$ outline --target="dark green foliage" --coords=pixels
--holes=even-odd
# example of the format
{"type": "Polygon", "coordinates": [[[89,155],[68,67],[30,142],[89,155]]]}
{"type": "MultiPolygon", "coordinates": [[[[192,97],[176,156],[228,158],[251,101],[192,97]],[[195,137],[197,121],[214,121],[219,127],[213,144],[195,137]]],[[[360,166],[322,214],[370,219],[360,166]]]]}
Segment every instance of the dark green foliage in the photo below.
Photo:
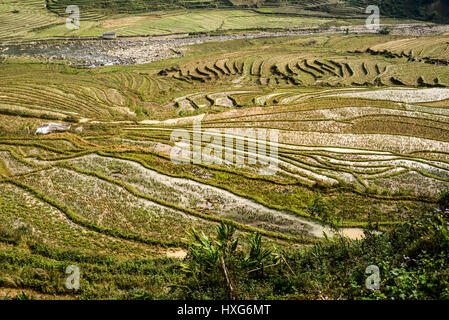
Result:
{"type": "MultiPolygon", "coordinates": [[[[100,254],[91,254],[70,250],[57,250],[31,240],[23,238],[12,245],[5,246],[3,235],[1,239],[0,262],[1,267],[0,274],[0,287],[23,289],[23,293],[9,296],[14,299],[24,299],[45,298],[40,294],[63,295],[70,297],[84,299],[105,299],[109,298],[128,299],[158,299],[170,297],[165,293],[172,282],[178,281],[179,273],[179,263],[170,259],[126,259],[100,254]],[[64,270],[70,265],[76,265],[80,268],[81,274],[80,290],[75,291],[67,290],[64,285],[67,275],[64,270]],[[29,288],[34,293],[28,293],[29,288]],[[40,296],[35,296],[35,292],[40,296]]],[[[17,231],[11,231],[10,236],[16,239],[20,238],[17,231]]]]}
{"type": "MultiPolygon", "coordinates": [[[[324,244],[316,245],[307,253],[294,259],[300,263],[298,274],[302,277],[301,282],[320,283],[322,293],[334,298],[341,297],[349,299],[373,298],[390,299],[449,299],[448,285],[449,277],[448,268],[449,258],[447,254],[449,247],[449,223],[443,216],[442,211],[438,210],[417,220],[408,222],[388,233],[377,235],[369,231],[363,241],[351,241],[344,238],[329,240],[324,244]],[[381,289],[373,292],[365,288],[366,268],[371,265],[377,265],[380,269],[381,289]]],[[[303,294],[310,294],[310,291],[303,291],[303,294]]]]}
{"type": "Polygon", "coordinates": [[[248,241],[250,249],[245,258],[243,262],[246,266],[251,267],[259,267],[268,261],[272,253],[270,250],[262,248],[262,242],[261,235],[257,233],[253,233],[248,237],[248,241]]]}
{"type": "Polygon", "coordinates": [[[215,239],[211,239],[203,234],[199,236],[194,229],[191,235],[192,240],[187,261],[182,265],[182,269],[186,275],[186,281],[178,286],[183,290],[182,295],[188,298],[202,299],[205,298],[225,298],[240,297],[248,295],[247,288],[240,288],[242,283],[244,286],[246,280],[255,278],[260,279],[264,278],[264,267],[270,264],[278,265],[274,262],[278,259],[273,255],[271,250],[263,248],[261,235],[257,233],[250,234],[247,238],[247,243],[243,249],[239,244],[239,239],[235,235],[235,227],[222,223],[217,228],[215,239]]]}
{"type": "Polygon", "coordinates": [[[449,209],[449,191],[446,191],[441,194],[438,200],[438,204],[441,210],[443,211],[447,209],[449,209]]]}
{"type": "Polygon", "coordinates": [[[347,4],[358,6],[365,8],[369,5],[378,5],[380,8],[381,16],[385,16],[401,18],[408,18],[431,21],[442,22],[447,22],[449,9],[449,0],[347,0],[347,4]]]}
{"type": "Polygon", "coordinates": [[[307,249],[291,248],[286,252],[275,247],[269,249],[263,246],[261,235],[253,234],[240,239],[233,226],[222,224],[217,228],[216,236],[212,237],[192,232],[192,241],[188,257],[182,265],[170,259],[120,259],[116,257],[52,249],[26,236],[26,230],[19,228],[12,231],[0,230],[2,250],[0,250],[0,287],[23,289],[25,293],[17,295],[15,299],[31,299],[35,296],[24,289],[30,289],[43,294],[63,294],[85,299],[109,298],[144,299],[226,299],[233,297],[248,299],[273,299],[292,298],[315,299],[426,299],[449,299],[449,223],[446,212],[437,210],[419,219],[412,219],[392,231],[382,234],[368,232],[363,240],[355,241],[342,237],[328,239],[307,249]],[[78,265],[82,271],[81,288],[79,292],[71,292],[64,288],[65,268],[72,264],[78,265]],[[380,270],[380,288],[377,292],[365,288],[366,268],[375,264],[380,270]],[[171,287],[171,291],[164,290],[171,287]]]}
{"type": "Polygon", "coordinates": [[[305,212],[309,214],[310,216],[320,220],[334,227],[336,217],[335,210],[322,196],[319,192],[318,195],[310,200],[306,208],[305,207],[305,212]]]}
{"type": "MultiPolygon", "coordinates": [[[[309,299],[403,299],[449,299],[449,222],[440,209],[417,220],[412,219],[394,230],[383,234],[367,231],[364,240],[354,241],[344,237],[329,238],[307,250],[284,252],[267,250],[262,247],[260,235],[251,235],[246,246],[237,247],[237,241],[227,232],[227,237],[217,236],[217,240],[211,240],[204,236],[195,235],[190,254],[183,269],[186,273],[185,286],[181,296],[189,298],[227,298],[227,285],[220,266],[219,257],[226,254],[226,263],[234,285],[241,298],[276,298],[293,296],[309,299]],[[365,283],[368,276],[365,272],[369,265],[377,265],[380,270],[380,290],[373,291],[366,288],[365,283]],[[226,239],[224,246],[220,239],[226,239]]],[[[217,234],[222,233],[225,227],[221,225],[217,234]]]]}
{"type": "Polygon", "coordinates": [[[380,34],[387,35],[391,33],[391,27],[386,27],[382,28],[379,32],[380,34]]]}

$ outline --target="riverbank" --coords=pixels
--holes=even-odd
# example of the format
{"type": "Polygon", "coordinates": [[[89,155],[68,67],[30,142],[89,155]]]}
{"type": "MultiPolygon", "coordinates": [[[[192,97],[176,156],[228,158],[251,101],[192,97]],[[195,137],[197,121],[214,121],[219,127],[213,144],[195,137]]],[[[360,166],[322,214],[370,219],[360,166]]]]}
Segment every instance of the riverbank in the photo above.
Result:
{"type": "MultiPolygon", "coordinates": [[[[31,41],[15,41],[0,42],[0,56],[34,58],[50,61],[63,60],[67,61],[72,65],[82,67],[95,67],[109,65],[125,65],[144,64],[184,55],[184,47],[206,42],[278,37],[295,36],[351,33],[362,34],[377,33],[377,31],[368,29],[364,26],[343,26],[345,27],[310,28],[280,31],[245,32],[217,34],[203,33],[187,33],[164,36],[119,37],[115,40],[106,40],[99,38],[74,38],[31,41]]],[[[401,35],[418,36],[449,32],[449,25],[421,24],[402,24],[398,25],[382,25],[382,27],[390,27],[392,35],[401,35]]]]}

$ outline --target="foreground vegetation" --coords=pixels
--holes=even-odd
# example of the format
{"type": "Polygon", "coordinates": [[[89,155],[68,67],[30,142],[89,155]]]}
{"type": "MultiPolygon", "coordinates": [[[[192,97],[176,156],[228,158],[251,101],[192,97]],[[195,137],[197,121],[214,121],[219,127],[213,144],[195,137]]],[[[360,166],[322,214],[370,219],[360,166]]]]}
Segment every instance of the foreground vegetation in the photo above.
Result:
{"type": "Polygon", "coordinates": [[[193,233],[194,243],[190,250],[187,260],[182,266],[188,281],[180,287],[187,298],[202,299],[256,298],[261,299],[271,298],[300,299],[386,299],[390,300],[417,299],[449,299],[449,279],[448,266],[449,232],[448,211],[437,210],[419,219],[411,219],[401,226],[390,232],[380,235],[367,231],[366,238],[360,241],[352,241],[344,237],[331,239],[307,249],[296,252],[280,250],[276,248],[268,249],[262,245],[261,238],[256,234],[249,237],[245,249],[239,249],[238,239],[233,236],[233,229],[222,225],[217,231],[216,240],[193,233]],[[365,283],[368,276],[365,271],[370,265],[377,265],[380,271],[380,287],[376,290],[368,289],[365,283]]]}
{"type": "Polygon", "coordinates": [[[417,219],[410,217],[409,221],[387,233],[377,234],[367,230],[365,239],[356,241],[343,237],[330,239],[306,249],[287,250],[276,246],[264,244],[259,234],[252,234],[246,237],[236,236],[233,226],[221,224],[214,236],[209,237],[193,230],[189,253],[185,261],[181,262],[177,259],[136,259],[120,260],[116,256],[88,255],[75,251],[61,251],[49,248],[30,239],[25,230],[11,232],[4,230],[0,231],[1,246],[0,261],[3,267],[0,276],[1,287],[10,289],[10,298],[21,299],[48,298],[52,297],[89,299],[108,298],[143,299],[315,299],[449,299],[449,278],[448,269],[449,231],[448,210],[437,209],[432,213],[417,219]],[[77,264],[82,270],[81,288],[74,292],[63,288],[65,267],[71,264],[77,264]],[[380,286],[378,290],[367,289],[365,283],[368,276],[364,271],[370,265],[377,265],[380,271],[380,286]]]}

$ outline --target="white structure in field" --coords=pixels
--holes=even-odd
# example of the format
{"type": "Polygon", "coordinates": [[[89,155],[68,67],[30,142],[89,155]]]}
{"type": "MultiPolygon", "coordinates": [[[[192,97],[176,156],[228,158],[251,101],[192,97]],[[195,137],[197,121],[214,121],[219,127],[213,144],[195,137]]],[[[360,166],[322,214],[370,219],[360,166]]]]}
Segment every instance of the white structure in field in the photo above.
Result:
{"type": "Polygon", "coordinates": [[[47,134],[55,132],[61,132],[65,131],[70,130],[71,126],[72,125],[57,123],[47,123],[39,126],[36,131],[35,134],[47,134]]]}
{"type": "Polygon", "coordinates": [[[116,36],[115,32],[105,32],[104,34],[103,32],[102,38],[105,39],[109,40],[116,39],[116,36]]]}

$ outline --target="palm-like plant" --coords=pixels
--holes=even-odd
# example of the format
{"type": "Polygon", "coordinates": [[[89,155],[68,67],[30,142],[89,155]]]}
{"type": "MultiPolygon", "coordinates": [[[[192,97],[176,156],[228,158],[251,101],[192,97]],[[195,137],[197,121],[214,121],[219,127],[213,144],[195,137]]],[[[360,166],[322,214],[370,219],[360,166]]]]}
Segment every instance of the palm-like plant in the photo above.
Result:
{"type": "Polygon", "coordinates": [[[268,261],[270,256],[271,256],[272,252],[271,250],[265,249],[262,246],[262,239],[260,233],[253,233],[248,237],[248,241],[250,248],[248,253],[245,258],[244,262],[247,266],[252,267],[257,267],[261,266],[268,261]]]}
{"type": "Polygon", "coordinates": [[[187,263],[182,264],[182,270],[192,278],[195,282],[198,292],[202,292],[202,288],[209,286],[214,282],[219,283],[225,279],[229,298],[237,298],[236,282],[243,274],[250,273],[257,271],[259,275],[264,276],[264,267],[270,267],[280,264],[278,262],[270,266],[268,262],[273,260],[274,256],[271,250],[264,249],[262,245],[262,236],[258,233],[252,233],[247,239],[249,250],[246,255],[242,252],[238,250],[239,239],[235,236],[235,226],[222,223],[217,227],[216,235],[213,240],[203,233],[199,234],[196,230],[192,229],[190,235],[192,239],[189,251],[187,263]]]}
{"type": "Polygon", "coordinates": [[[217,228],[217,235],[215,240],[211,240],[208,236],[203,233],[199,235],[194,228],[190,234],[193,240],[190,247],[188,263],[181,265],[183,271],[192,276],[200,290],[200,280],[208,277],[221,268],[229,290],[229,294],[232,299],[236,296],[230,273],[228,267],[233,265],[232,259],[236,251],[238,244],[238,239],[234,239],[235,227],[231,225],[227,225],[222,222],[217,228]]]}

